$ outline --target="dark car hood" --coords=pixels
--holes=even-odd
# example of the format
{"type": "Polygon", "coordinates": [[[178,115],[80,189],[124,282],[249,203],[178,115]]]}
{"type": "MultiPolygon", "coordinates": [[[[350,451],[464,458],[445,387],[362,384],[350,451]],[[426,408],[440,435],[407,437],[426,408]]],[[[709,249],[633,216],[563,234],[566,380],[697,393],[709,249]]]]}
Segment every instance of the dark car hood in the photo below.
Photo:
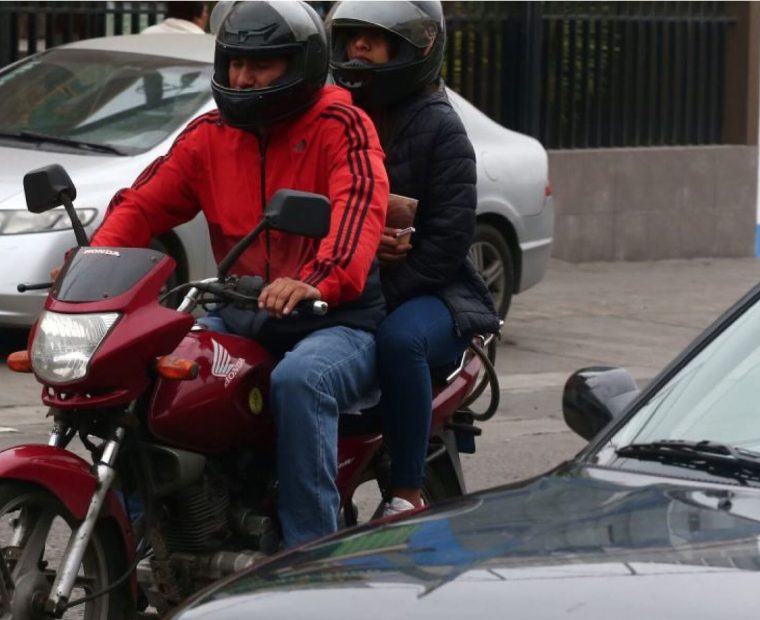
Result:
{"type": "Polygon", "coordinates": [[[215,620],[237,617],[294,618],[305,613],[314,620],[355,614],[363,619],[445,617],[468,611],[479,617],[506,617],[553,618],[577,612],[586,618],[662,617],[716,617],[728,614],[743,618],[756,613],[757,592],[760,587],[760,490],[671,485],[624,486],[590,476],[591,470],[575,466],[526,483],[472,495],[439,506],[410,519],[362,529],[284,555],[222,583],[203,595],[181,618],[205,617],[213,610],[215,620]]]}

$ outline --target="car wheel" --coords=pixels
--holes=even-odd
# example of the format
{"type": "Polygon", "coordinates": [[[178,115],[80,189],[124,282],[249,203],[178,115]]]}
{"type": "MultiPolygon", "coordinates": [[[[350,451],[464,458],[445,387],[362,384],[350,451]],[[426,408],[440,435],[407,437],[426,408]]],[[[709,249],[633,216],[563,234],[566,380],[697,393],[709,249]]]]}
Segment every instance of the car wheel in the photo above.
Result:
{"type": "MultiPolygon", "coordinates": [[[[174,269],[160,290],[159,297],[162,298],[169,291],[181,284],[178,273],[178,268],[174,269]]],[[[154,250],[173,257],[171,252],[161,240],[157,239],[152,239],[150,243],[150,249],[154,250]]],[[[166,298],[161,304],[167,307],[176,308],[182,300],[183,294],[175,293],[166,298]]]]}
{"type": "Polygon", "coordinates": [[[512,253],[504,237],[493,225],[486,223],[478,223],[476,227],[475,238],[470,250],[470,257],[474,265],[483,278],[493,299],[498,314],[503,320],[508,312],[514,290],[515,278],[512,253]]]}

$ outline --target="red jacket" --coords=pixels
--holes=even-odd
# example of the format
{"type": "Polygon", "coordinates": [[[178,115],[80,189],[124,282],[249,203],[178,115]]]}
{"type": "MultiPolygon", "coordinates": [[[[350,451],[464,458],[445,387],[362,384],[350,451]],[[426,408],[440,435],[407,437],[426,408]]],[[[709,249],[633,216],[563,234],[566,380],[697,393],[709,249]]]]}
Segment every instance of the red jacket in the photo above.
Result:
{"type": "Polygon", "coordinates": [[[353,300],[362,294],[384,225],[388,188],[382,150],[374,127],[363,111],[352,106],[349,93],[336,86],[326,86],[314,107],[292,122],[276,126],[265,141],[260,141],[254,134],[225,125],[216,110],[194,119],[178,137],[168,153],[149,165],[130,188],[117,193],[108,208],[106,218],[92,240],[93,246],[147,247],[149,240],[190,219],[202,210],[208,222],[212,246],[218,263],[232,246],[259,223],[268,200],[279,189],[288,188],[327,195],[333,205],[329,235],[319,241],[271,231],[269,257],[263,234],[236,263],[232,273],[265,275],[267,263],[271,266],[270,277],[291,276],[318,287],[323,300],[334,306],[353,300]]]}

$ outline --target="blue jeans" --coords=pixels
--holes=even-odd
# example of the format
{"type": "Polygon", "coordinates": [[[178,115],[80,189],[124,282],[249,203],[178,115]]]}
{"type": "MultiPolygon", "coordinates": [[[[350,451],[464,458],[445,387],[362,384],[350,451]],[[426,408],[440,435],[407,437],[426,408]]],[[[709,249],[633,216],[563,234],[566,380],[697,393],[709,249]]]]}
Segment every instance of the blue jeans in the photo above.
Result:
{"type": "Polygon", "coordinates": [[[442,366],[455,360],[468,346],[472,336],[457,336],[450,311],[440,299],[434,296],[419,296],[409,300],[399,306],[382,321],[376,337],[379,380],[382,393],[381,405],[384,423],[384,437],[391,456],[391,487],[421,488],[423,483],[432,409],[432,383],[430,373],[430,367],[442,366]]]}
{"type": "Polygon", "coordinates": [[[299,342],[276,366],[271,377],[271,404],[278,430],[277,450],[279,485],[279,514],[285,546],[294,546],[336,531],[340,500],[337,484],[338,413],[358,400],[374,384],[376,368],[375,337],[370,332],[339,326],[313,332],[299,342]]]}

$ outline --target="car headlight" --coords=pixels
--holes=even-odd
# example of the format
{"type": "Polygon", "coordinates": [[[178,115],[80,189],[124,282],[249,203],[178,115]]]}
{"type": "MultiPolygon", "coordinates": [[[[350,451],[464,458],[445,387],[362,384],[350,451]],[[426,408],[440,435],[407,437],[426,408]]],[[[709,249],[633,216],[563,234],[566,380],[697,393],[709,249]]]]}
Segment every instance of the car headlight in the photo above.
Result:
{"type": "Polygon", "coordinates": [[[119,317],[119,313],[63,314],[45,311],[40,318],[34,338],[31,353],[33,371],[41,379],[50,383],[63,383],[82,378],[87,374],[89,361],[111,328],[119,317]]]}
{"type": "MultiPolygon", "coordinates": [[[[0,234],[14,234],[35,233],[71,229],[71,223],[64,209],[58,208],[37,215],[25,210],[16,210],[0,211],[0,234]]],[[[90,225],[98,213],[97,209],[76,209],[79,218],[84,226],[90,225]]]]}

